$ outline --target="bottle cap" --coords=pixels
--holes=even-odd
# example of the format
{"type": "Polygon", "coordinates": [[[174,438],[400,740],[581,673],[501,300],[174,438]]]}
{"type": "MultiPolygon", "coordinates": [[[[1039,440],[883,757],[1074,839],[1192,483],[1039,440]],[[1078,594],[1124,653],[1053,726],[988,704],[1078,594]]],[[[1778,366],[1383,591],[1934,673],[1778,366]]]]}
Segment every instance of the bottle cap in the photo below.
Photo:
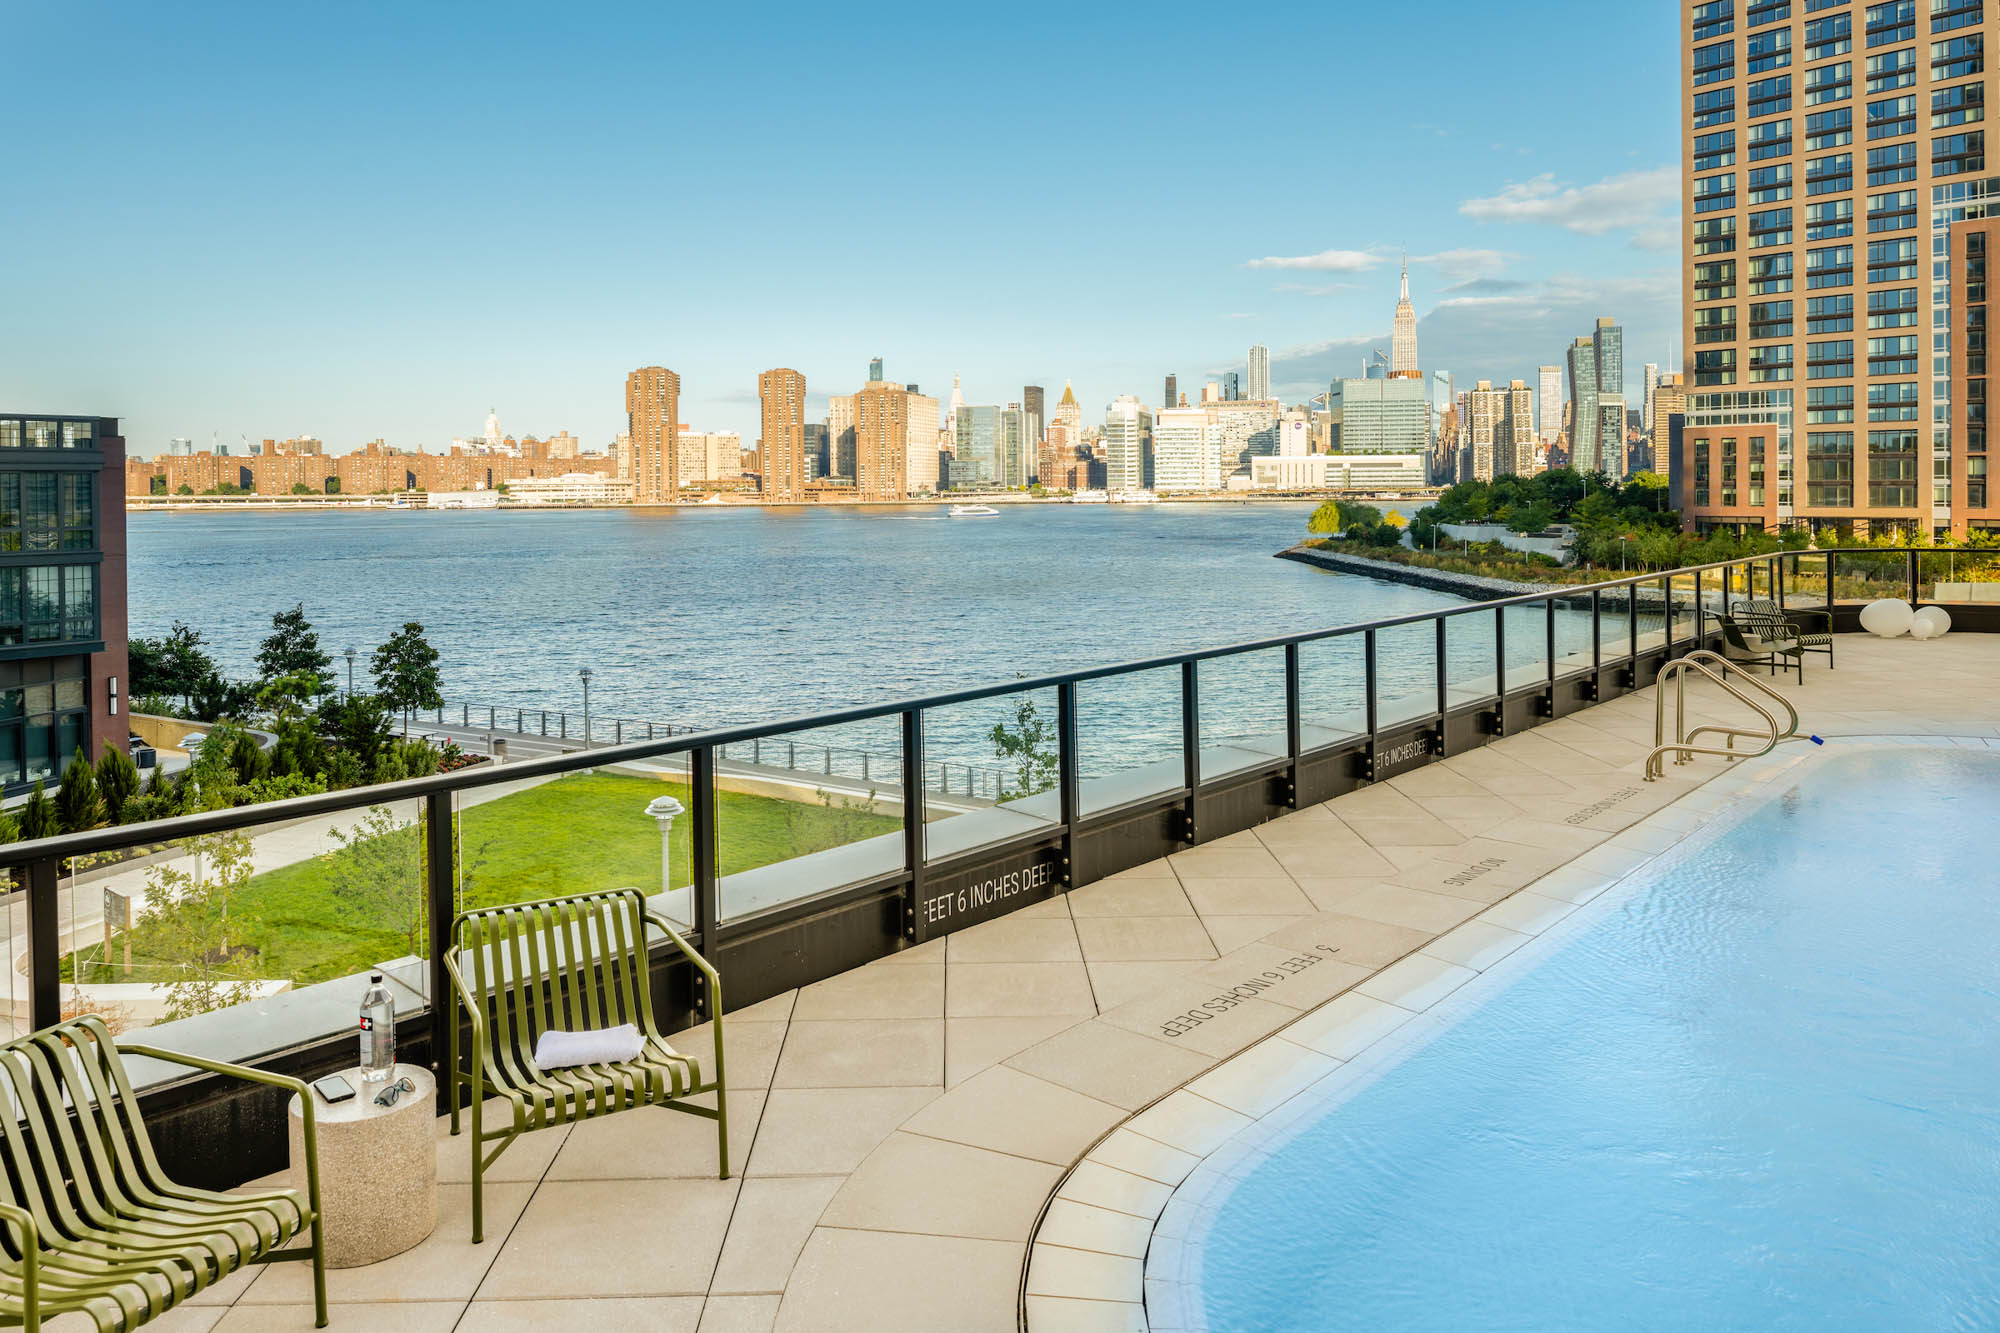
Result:
{"type": "Polygon", "coordinates": [[[370,977],[371,983],[381,983],[383,980],[383,975],[379,972],[371,972],[370,977]]]}

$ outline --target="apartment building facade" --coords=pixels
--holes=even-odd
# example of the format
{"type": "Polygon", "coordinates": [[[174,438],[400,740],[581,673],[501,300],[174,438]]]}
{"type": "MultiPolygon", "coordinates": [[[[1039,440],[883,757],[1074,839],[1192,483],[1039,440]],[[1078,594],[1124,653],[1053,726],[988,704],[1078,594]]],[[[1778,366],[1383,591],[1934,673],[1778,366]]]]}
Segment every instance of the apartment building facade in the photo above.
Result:
{"type": "Polygon", "coordinates": [[[1683,0],[1683,103],[1685,423],[1681,444],[1682,507],[1692,526],[1953,533],[2000,526],[1986,507],[1984,237],[1990,200],[2000,197],[2000,181],[1986,175],[1984,117],[1992,14],[1985,0],[1683,0]]]}

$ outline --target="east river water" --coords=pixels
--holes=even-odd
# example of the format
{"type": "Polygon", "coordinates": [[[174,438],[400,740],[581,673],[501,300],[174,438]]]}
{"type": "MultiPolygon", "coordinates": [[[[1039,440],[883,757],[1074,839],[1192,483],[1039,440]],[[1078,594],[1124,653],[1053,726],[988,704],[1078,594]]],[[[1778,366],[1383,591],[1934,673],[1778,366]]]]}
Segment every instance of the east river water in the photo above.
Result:
{"type": "MultiPolygon", "coordinates": [[[[366,686],[366,654],[405,621],[420,621],[441,655],[445,697],[483,707],[582,710],[579,668],[590,667],[593,714],[712,726],[801,715],[1456,604],[1445,594],[1323,571],[1272,557],[1303,535],[1308,503],[1007,506],[996,518],[946,519],[946,508],[686,509],[676,511],[155,513],[130,516],[130,633],[157,636],[178,618],[201,630],[227,673],[244,676],[274,612],[301,603],[344,677],[343,646],[361,649],[358,684],[366,686]]],[[[1100,708],[1133,708],[1132,723],[1164,737],[1179,725],[1165,701],[1103,685],[1093,699],[1100,708]]],[[[1204,721],[1227,719],[1232,703],[1204,690],[1204,721]]],[[[978,743],[961,738],[956,758],[992,761],[978,743]]]]}

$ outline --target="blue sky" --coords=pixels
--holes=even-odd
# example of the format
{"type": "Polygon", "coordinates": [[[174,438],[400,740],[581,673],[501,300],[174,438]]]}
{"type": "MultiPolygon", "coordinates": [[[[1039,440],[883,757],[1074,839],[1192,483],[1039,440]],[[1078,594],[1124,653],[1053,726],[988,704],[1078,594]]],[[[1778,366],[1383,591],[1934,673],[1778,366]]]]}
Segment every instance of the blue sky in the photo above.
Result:
{"type": "Polygon", "coordinates": [[[863,381],[869,357],[942,397],[959,371],[969,402],[1008,402],[1024,383],[1074,384],[1089,421],[1122,391],[1156,400],[1168,371],[1187,385],[1243,365],[1248,344],[1270,345],[1278,391],[1301,401],[1389,336],[1399,245],[1409,246],[1424,366],[1472,379],[1528,376],[1604,313],[1625,324],[1631,383],[1678,338],[1676,7],[1563,0],[1504,20],[1473,0],[1423,4],[818,6],[0,4],[0,48],[13,54],[0,164],[15,204],[0,217],[0,270],[12,316],[0,324],[0,407],[120,415],[133,450],[314,432],[342,453],[373,437],[435,449],[477,431],[493,406],[509,433],[571,431],[596,446],[621,429],[624,373],[646,363],[679,370],[687,422],[756,436],[755,375],[778,364],[804,370],[816,404],[863,381]]]}

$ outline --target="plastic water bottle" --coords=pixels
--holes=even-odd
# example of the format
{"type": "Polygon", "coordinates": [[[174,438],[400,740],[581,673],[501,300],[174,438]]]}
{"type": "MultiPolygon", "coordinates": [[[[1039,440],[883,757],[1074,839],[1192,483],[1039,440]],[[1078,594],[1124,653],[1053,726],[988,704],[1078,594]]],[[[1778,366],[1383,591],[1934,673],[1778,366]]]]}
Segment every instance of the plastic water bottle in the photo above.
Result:
{"type": "Polygon", "coordinates": [[[370,984],[361,1001],[359,1026],[360,1050],[360,1065],[364,1081],[375,1082],[387,1080],[396,1064],[394,999],[380,971],[370,975],[370,984]]]}

